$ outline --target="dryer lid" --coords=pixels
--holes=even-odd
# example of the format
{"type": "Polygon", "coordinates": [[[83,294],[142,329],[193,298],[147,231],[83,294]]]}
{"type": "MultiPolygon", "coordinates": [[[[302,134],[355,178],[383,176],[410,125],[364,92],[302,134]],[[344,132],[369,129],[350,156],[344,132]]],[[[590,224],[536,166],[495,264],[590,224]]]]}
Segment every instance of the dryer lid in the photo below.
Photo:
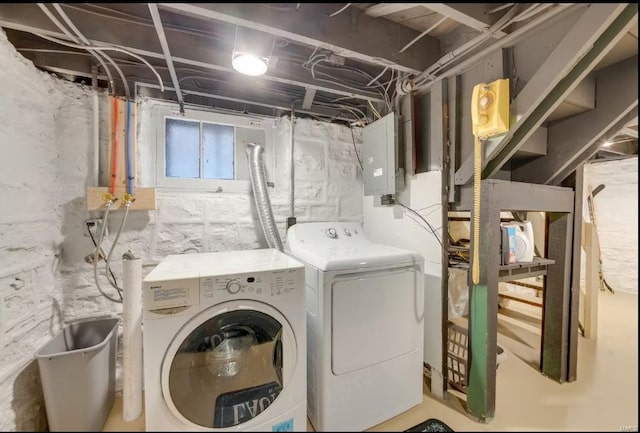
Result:
{"type": "Polygon", "coordinates": [[[423,263],[423,259],[419,254],[406,250],[372,242],[366,237],[360,224],[344,222],[323,222],[319,223],[298,223],[289,229],[287,235],[287,247],[291,255],[322,271],[346,270],[390,265],[411,264],[423,263]]]}

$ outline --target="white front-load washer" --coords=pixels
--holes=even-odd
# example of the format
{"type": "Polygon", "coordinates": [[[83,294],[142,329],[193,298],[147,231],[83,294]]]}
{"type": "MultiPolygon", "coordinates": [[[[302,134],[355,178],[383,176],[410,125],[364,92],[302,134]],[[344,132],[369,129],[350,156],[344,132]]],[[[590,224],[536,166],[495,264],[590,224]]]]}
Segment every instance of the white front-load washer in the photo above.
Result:
{"type": "Polygon", "coordinates": [[[151,431],[209,430],[222,431],[306,431],[306,350],[304,266],[291,257],[272,249],[173,255],[167,257],[145,277],[143,289],[143,334],[146,430],[151,431]]]}
{"type": "Polygon", "coordinates": [[[423,321],[424,317],[423,258],[419,254],[369,241],[359,223],[330,223],[298,223],[289,229],[287,235],[288,253],[306,264],[306,284],[308,387],[307,399],[309,419],[316,430],[361,431],[391,418],[423,402],[423,321]]]}

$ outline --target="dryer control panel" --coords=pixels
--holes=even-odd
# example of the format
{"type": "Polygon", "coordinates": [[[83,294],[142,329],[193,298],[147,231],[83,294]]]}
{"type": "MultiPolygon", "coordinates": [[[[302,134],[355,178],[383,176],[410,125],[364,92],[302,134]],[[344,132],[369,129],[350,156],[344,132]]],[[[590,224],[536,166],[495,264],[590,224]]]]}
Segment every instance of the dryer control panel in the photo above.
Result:
{"type": "Polygon", "coordinates": [[[290,227],[287,232],[287,247],[291,256],[322,271],[349,270],[360,269],[375,266],[388,266],[392,265],[422,263],[423,259],[420,255],[414,252],[372,242],[367,238],[361,225],[355,222],[313,222],[309,223],[299,223],[290,227]]]}
{"type": "Polygon", "coordinates": [[[248,298],[255,299],[264,298],[266,302],[269,298],[284,296],[298,289],[303,291],[304,283],[304,268],[296,268],[262,272],[247,273],[207,277],[203,275],[200,279],[200,301],[202,306],[208,303],[217,303],[223,300],[248,298]]]}
{"type": "Polygon", "coordinates": [[[303,243],[318,245],[352,244],[359,241],[368,241],[360,224],[347,222],[323,222],[321,223],[303,223],[294,225],[288,232],[295,236],[297,241],[303,243]]]}

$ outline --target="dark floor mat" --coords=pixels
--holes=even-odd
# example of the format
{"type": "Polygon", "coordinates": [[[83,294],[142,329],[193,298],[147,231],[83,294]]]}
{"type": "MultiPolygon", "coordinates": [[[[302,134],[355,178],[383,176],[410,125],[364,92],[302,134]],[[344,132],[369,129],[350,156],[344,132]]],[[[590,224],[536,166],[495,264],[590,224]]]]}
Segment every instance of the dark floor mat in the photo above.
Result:
{"type": "Polygon", "coordinates": [[[428,420],[409,429],[404,431],[409,432],[454,432],[451,428],[444,423],[436,419],[428,419],[428,420]]]}

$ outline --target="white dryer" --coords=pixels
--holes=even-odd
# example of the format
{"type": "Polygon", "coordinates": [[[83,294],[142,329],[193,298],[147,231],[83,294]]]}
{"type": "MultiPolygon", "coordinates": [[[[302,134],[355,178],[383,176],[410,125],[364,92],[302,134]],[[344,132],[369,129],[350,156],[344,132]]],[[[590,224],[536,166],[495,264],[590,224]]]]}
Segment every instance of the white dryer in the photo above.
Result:
{"type": "Polygon", "coordinates": [[[256,250],[167,256],[144,280],[143,315],[144,331],[143,335],[146,427],[148,431],[214,430],[227,431],[306,431],[306,338],[304,304],[304,265],[275,249],[256,250]]]}
{"type": "Polygon", "coordinates": [[[320,431],[335,430],[361,431],[395,416],[422,402],[423,396],[423,258],[416,253],[371,242],[365,236],[362,228],[358,223],[299,223],[289,229],[287,235],[288,252],[306,265],[307,354],[308,366],[307,386],[308,416],[315,429],[320,431]]]}

